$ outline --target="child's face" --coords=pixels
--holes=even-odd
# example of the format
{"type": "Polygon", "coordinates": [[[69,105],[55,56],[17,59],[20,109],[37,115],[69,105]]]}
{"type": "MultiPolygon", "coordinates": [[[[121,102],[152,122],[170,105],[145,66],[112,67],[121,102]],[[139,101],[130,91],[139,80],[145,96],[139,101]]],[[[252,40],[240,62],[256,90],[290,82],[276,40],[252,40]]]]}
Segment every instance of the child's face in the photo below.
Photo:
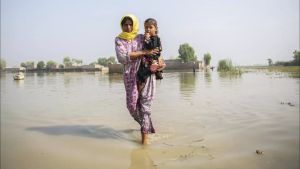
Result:
{"type": "Polygon", "coordinates": [[[156,30],[156,28],[153,24],[145,23],[144,28],[145,26],[145,33],[149,33],[151,37],[152,36],[156,35],[157,28],[156,30]]]}

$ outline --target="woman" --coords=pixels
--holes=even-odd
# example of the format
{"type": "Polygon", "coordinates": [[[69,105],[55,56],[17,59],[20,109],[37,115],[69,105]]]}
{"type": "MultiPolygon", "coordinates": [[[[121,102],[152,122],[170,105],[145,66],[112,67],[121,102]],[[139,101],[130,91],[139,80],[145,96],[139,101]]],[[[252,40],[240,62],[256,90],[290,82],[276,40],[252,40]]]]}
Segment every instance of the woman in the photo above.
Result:
{"type": "MultiPolygon", "coordinates": [[[[147,144],[147,135],[155,132],[150,116],[151,114],[151,107],[153,99],[155,88],[156,79],[155,78],[155,74],[153,74],[147,78],[144,86],[138,90],[137,81],[137,73],[140,63],[141,57],[145,55],[154,55],[160,52],[156,49],[150,50],[143,50],[144,35],[138,34],[139,24],[137,18],[133,15],[127,15],[122,17],[121,22],[121,26],[122,32],[115,39],[115,48],[118,61],[124,65],[123,75],[125,88],[126,92],[126,99],[127,107],[132,117],[140,124],[141,128],[142,140],[142,144],[147,144]]],[[[161,70],[164,68],[163,64],[159,64],[158,69],[161,70]]]]}

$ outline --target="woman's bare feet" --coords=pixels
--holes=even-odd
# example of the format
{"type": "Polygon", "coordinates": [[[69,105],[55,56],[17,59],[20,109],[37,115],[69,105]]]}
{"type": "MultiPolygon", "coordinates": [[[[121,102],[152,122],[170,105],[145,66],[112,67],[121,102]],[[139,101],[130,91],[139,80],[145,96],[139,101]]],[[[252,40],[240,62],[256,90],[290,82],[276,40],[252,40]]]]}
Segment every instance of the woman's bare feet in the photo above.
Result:
{"type": "Polygon", "coordinates": [[[148,134],[142,133],[142,143],[143,145],[147,145],[148,143],[148,134]]]}

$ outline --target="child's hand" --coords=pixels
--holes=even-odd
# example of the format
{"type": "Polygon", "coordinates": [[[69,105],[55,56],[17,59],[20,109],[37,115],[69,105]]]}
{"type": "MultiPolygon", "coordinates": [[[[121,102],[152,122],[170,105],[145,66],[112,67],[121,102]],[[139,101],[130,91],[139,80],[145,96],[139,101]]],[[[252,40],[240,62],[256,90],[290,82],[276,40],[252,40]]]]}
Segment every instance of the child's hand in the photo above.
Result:
{"type": "Polygon", "coordinates": [[[149,40],[150,38],[150,33],[146,32],[145,31],[145,35],[144,33],[145,40],[149,40]]]}

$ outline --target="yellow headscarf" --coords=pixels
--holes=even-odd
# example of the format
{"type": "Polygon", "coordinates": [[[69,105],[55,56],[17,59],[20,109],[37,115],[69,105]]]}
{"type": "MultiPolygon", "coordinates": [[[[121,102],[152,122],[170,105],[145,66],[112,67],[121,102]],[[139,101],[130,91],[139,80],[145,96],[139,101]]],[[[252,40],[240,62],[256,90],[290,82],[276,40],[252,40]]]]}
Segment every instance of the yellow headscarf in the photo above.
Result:
{"type": "MultiPolygon", "coordinates": [[[[118,35],[119,38],[123,39],[130,40],[134,39],[137,35],[139,30],[139,24],[138,20],[134,15],[130,14],[123,16],[121,20],[122,23],[122,21],[125,17],[130,17],[132,19],[133,23],[133,28],[132,32],[128,33],[129,32],[123,32],[118,35]]],[[[122,28],[122,24],[121,25],[121,30],[122,28]]]]}

